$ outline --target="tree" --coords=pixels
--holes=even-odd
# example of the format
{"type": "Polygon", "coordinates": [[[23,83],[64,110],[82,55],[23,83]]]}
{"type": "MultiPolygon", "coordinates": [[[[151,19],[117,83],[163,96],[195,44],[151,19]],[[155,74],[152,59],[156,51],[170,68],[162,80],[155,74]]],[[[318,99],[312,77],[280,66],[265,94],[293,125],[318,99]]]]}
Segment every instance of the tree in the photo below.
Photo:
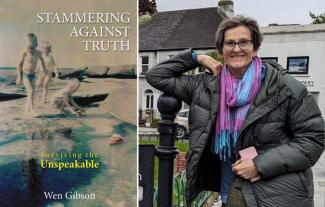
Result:
{"type": "MultiPolygon", "coordinates": [[[[223,64],[224,64],[224,61],[221,55],[215,50],[211,51],[209,51],[205,53],[205,55],[209,55],[210,56],[219,62],[223,64]]],[[[203,72],[207,69],[205,67],[201,65],[200,67],[199,65],[199,72],[203,72]]],[[[194,74],[194,70],[193,70],[191,74],[194,74]]]]}
{"type": "Polygon", "coordinates": [[[145,15],[148,13],[151,15],[157,12],[157,9],[155,0],[139,0],[139,14],[140,16],[145,15]]]}
{"type": "Polygon", "coordinates": [[[325,13],[322,13],[318,15],[316,15],[311,12],[309,12],[310,17],[313,19],[312,25],[313,24],[324,24],[325,22],[325,13]]]}
{"type": "Polygon", "coordinates": [[[210,56],[219,62],[223,64],[224,62],[224,61],[221,55],[215,50],[214,51],[210,51],[205,54],[210,56]]]}

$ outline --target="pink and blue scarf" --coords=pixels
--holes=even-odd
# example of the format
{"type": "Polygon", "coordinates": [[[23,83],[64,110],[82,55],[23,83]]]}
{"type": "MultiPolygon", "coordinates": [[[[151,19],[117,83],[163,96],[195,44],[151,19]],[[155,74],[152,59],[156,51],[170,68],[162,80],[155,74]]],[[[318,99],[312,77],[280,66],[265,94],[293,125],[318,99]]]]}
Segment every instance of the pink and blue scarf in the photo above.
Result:
{"type": "Polygon", "coordinates": [[[236,79],[230,72],[227,66],[225,65],[221,72],[221,84],[220,107],[216,122],[216,136],[214,140],[213,149],[214,153],[218,154],[221,159],[226,160],[227,154],[230,159],[234,148],[237,142],[240,130],[243,124],[246,117],[247,112],[255,97],[260,87],[261,83],[261,79],[262,63],[260,57],[255,57],[252,61],[242,78],[243,79],[236,79]]]}

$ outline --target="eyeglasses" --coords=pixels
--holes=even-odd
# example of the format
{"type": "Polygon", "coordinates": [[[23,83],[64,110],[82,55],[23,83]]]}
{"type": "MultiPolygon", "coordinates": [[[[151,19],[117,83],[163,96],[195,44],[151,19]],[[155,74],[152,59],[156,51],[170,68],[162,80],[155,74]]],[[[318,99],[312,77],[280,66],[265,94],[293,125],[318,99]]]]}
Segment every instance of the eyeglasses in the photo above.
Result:
{"type": "Polygon", "coordinates": [[[246,49],[250,48],[251,44],[252,44],[252,40],[242,40],[237,42],[233,41],[228,41],[223,43],[224,49],[228,51],[232,51],[236,46],[237,45],[238,45],[240,49],[244,50],[248,50],[246,49]]]}

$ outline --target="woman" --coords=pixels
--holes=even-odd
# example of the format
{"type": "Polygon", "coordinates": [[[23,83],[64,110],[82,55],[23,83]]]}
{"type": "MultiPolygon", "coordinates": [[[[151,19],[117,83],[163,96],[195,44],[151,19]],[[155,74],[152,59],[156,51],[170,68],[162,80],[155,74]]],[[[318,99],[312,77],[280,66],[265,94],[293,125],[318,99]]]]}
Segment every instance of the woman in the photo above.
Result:
{"type": "Polygon", "coordinates": [[[181,99],[190,106],[189,126],[190,130],[189,142],[190,146],[187,155],[187,201],[192,202],[201,190],[220,191],[223,205],[238,207],[243,206],[277,207],[300,206],[313,206],[313,185],[311,167],[316,163],[324,149],[324,122],[317,104],[305,87],[293,78],[278,64],[271,62],[262,62],[257,53],[262,41],[262,37],[257,22],[253,19],[241,16],[234,16],[222,22],[219,26],[216,36],[216,47],[226,63],[222,66],[207,55],[198,55],[190,50],[185,51],[170,59],[157,65],[146,73],[147,81],[156,88],[181,99]],[[200,64],[208,68],[212,74],[205,73],[191,76],[182,74],[199,66],[200,64]],[[256,150],[258,155],[254,157],[240,158],[239,152],[250,147],[256,150]]]}

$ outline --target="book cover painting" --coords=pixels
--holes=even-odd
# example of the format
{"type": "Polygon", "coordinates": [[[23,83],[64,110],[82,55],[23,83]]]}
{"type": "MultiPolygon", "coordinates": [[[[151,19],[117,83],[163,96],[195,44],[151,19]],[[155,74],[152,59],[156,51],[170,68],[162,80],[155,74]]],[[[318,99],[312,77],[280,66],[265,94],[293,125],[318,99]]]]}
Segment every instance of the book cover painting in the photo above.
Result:
{"type": "Polygon", "coordinates": [[[99,207],[104,206],[111,207],[136,206],[136,82],[136,1],[131,1],[126,4],[121,0],[99,1],[73,0],[69,1],[1,0],[0,9],[0,176],[0,207],[68,207],[73,206],[99,207]]]}

